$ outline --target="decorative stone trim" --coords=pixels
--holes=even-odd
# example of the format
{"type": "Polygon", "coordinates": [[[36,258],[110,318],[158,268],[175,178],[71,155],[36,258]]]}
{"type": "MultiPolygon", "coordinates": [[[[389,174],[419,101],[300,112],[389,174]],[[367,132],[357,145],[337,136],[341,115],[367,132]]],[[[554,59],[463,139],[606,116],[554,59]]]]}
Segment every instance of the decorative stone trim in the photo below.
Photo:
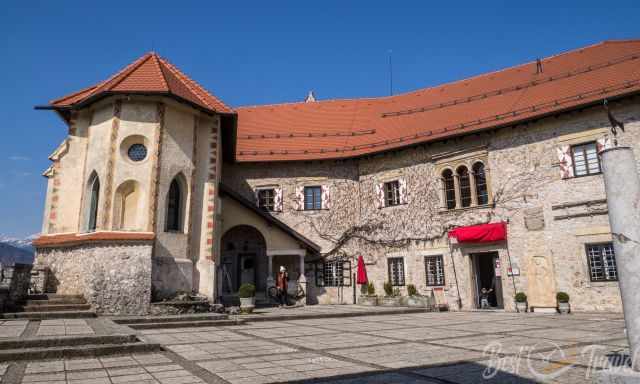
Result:
{"type": "Polygon", "coordinates": [[[194,115],[193,135],[192,166],[189,190],[188,216],[187,231],[187,257],[191,257],[193,232],[194,231],[193,222],[193,216],[195,212],[195,185],[197,162],[197,156],[198,152],[197,150],[198,144],[197,140],[199,128],[199,115],[194,115]]]}
{"type": "Polygon", "coordinates": [[[111,132],[110,138],[109,157],[107,163],[104,198],[103,213],[103,228],[109,228],[111,204],[111,199],[113,187],[113,182],[115,159],[117,151],[117,140],[120,123],[121,107],[121,100],[116,100],[113,105],[113,112],[111,132]]]}
{"type": "Polygon", "coordinates": [[[164,131],[165,113],[165,107],[164,103],[158,102],[156,105],[156,129],[154,141],[155,147],[155,151],[153,155],[153,160],[155,167],[151,179],[150,189],[149,220],[148,231],[152,232],[155,230],[157,219],[157,205],[159,193],[159,186],[161,163],[162,147],[164,131]]]}
{"type": "Polygon", "coordinates": [[[33,246],[36,248],[66,247],[98,242],[118,242],[141,241],[151,241],[155,239],[155,234],[148,232],[94,232],[85,234],[77,233],[72,233],[49,235],[42,235],[33,241],[33,246]]]}
{"type": "Polygon", "coordinates": [[[53,178],[53,184],[51,192],[50,206],[49,211],[48,224],[47,233],[55,233],[56,229],[57,210],[59,198],[59,192],[61,183],[60,178],[60,165],[59,160],[55,160],[54,164],[52,166],[52,170],[51,174],[53,178]]]}
{"type": "Polygon", "coordinates": [[[94,114],[94,110],[89,110],[89,116],[85,142],[84,153],[82,177],[82,183],[83,183],[81,196],[80,197],[80,209],[78,213],[78,230],[79,232],[83,230],[85,225],[84,216],[85,218],[85,205],[87,190],[86,185],[87,181],[87,161],[89,149],[89,144],[91,141],[91,130],[90,128],[93,124],[94,114]]]}
{"type": "Polygon", "coordinates": [[[207,189],[206,230],[206,247],[205,256],[207,260],[214,261],[214,242],[215,238],[214,234],[215,220],[215,206],[217,193],[216,189],[217,185],[217,155],[218,133],[218,122],[216,119],[212,126],[209,142],[209,147],[210,151],[208,169],[207,181],[208,185],[207,189]]]}

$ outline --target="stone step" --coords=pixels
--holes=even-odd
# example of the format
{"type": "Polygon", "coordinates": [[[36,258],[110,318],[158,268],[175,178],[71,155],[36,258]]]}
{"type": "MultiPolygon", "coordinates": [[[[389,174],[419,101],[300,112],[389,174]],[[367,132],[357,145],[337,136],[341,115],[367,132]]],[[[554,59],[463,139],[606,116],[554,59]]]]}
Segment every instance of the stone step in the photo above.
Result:
{"type": "Polygon", "coordinates": [[[55,311],[53,312],[20,312],[6,313],[0,314],[0,318],[5,319],[18,319],[41,320],[59,319],[82,318],[95,318],[97,314],[93,311],[55,311]]]}
{"type": "Polygon", "coordinates": [[[87,345],[116,344],[125,344],[138,342],[136,335],[130,334],[122,334],[118,335],[81,336],[53,337],[35,337],[23,339],[18,339],[0,340],[0,350],[4,350],[28,348],[46,348],[63,347],[87,345]]]}
{"type": "Polygon", "coordinates": [[[113,323],[131,325],[132,324],[155,323],[177,322],[184,321],[218,320],[224,320],[228,319],[228,315],[216,313],[206,313],[202,314],[187,314],[177,315],[155,316],[133,316],[112,318],[113,323]]]}
{"type": "Polygon", "coordinates": [[[82,297],[67,297],[63,298],[59,297],[58,298],[42,299],[29,299],[26,301],[26,305],[31,305],[64,304],[87,304],[86,300],[82,297]]]}
{"type": "Polygon", "coordinates": [[[85,300],[84,296],[82,295],[70,295],[51,293],[44,293],[42,294],[32,294],[27,296],[28,301],[29,300],[49,300],[68,299],[72,300],[77,299],[85,300]]]}
{"type": "Polygon", "coordinates": [[[71,311],[84,311],[92,309],[90,304],[39,304],[37,305],[27,305],[22,308],[22,311],[27,312],[48,312],[71,311]]]}
{"type": "Polygon", "coordinates": [[[125,324],[130,328],[137,330],[164,329],[200,327],[225,326],[240,325],[246,323],[242,318],[237,320],[211,320],[189,321],[162,322],[154,323],[125,324]]]}
{"type": "Polygon", "coordinates": [[[0,350],[0,362],[23,360],[55,359],[75,357],[93,357],[117,354],[123,354],[149,352],[156,352],[162,350],[159,344],[139,342],[133,342],[122,344],[94,344],[84,345],[42,348],[25,348],[0,350]]]}

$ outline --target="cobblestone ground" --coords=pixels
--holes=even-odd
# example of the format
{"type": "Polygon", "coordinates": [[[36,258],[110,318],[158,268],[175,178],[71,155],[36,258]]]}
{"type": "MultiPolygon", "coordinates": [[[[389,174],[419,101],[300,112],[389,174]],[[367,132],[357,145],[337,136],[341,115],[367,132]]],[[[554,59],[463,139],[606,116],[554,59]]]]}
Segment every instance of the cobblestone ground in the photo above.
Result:
{"type": "MultiPolygon", "coordinates": [[[[0,370],[7,382],[40,383],[213,383],[252,384],[285,382],[304,383],[378,384],[387,383],[580,383],[591,382],[595,370],[622,364],[628,350],[624,335],[624,323],[620,314],[537,315],[490,312],[451,312],[279,321],[258,322],[226,327],[168,329],[141,331],[141,339],[162,344],[167,352],[89,359],[68,359],[1,364],[0,370]]],[[[63,323],[48,325],[66,333],[82,324],[63,323]]]]}

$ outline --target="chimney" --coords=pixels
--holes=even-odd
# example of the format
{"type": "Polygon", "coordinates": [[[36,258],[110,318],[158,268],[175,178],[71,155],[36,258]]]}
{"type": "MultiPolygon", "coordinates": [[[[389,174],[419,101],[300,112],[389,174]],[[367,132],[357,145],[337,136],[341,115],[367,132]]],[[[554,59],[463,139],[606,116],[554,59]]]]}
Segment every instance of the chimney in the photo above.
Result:
{"type": "Polygon", "coordinates": [[[309,91],[309,92],[305,100],[305,103],[309,103],[317,101],[316,100],[315,96],[313,92],[314,91],[309,91]]]}
{"type": "Polygon", "coordinates": [[[537,58],[536,61],[536,74],[541,74],[543,72],[543,68],[542,63],[540,58],[537,58]]]}

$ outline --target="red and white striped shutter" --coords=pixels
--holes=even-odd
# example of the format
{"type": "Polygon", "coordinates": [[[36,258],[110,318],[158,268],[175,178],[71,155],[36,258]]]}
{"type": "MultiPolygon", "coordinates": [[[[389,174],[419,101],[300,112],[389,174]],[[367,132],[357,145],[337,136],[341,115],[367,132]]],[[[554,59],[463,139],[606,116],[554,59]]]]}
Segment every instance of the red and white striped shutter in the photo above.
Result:
{"type": "Polygon", "coordinates": [[[606,149],[611,148],[611,140],[608,135],[605,136],[597,140],[596,143],[597,152],[599,155],[602,151],[606,149]]]}
{"type": "Polygon", "coordinates": [[[571,148],[568,144],[559,148],[557,148],[557,152],[559,161],[561,176],[562,179],[565,179],[574,177],[573,160],[571,152],[571,148]]]}
{"type": "Polygon", "coordinates": [[[276,189],[275,187],[274,206],[274,210],[277,212],[282,212],[283,208],[283,194],[282,187],[277,187],[276,189]]]}
{"type": "Polygon", "coordinates": [[[402,178],[401,177],[398,181],[399,187],[399,192],[400,204],[408,204],[408,192],[407,188],[406,179],[402,178]]]}
{"type": "Polygon", "coordinates": [[[331,202],[330,189],[328,185],[322,185],[321,188],[321,195],[322,209],[323,209],[327,210],[331,208],[331,202]]]}
{"type": "Polygon", "coordinates": [[[377,202],[377,207],[380,209],[385,207],[384,185],[384,184],[385,183],[377,183],[375,186],[375,190],[377,202]]]}
{"type": "Polygon", "coordinates": [[[299,210],[303,210],[304,208],[304,186],[296,186],[295,193],[295,197],[296,209],[299,210]]]}

